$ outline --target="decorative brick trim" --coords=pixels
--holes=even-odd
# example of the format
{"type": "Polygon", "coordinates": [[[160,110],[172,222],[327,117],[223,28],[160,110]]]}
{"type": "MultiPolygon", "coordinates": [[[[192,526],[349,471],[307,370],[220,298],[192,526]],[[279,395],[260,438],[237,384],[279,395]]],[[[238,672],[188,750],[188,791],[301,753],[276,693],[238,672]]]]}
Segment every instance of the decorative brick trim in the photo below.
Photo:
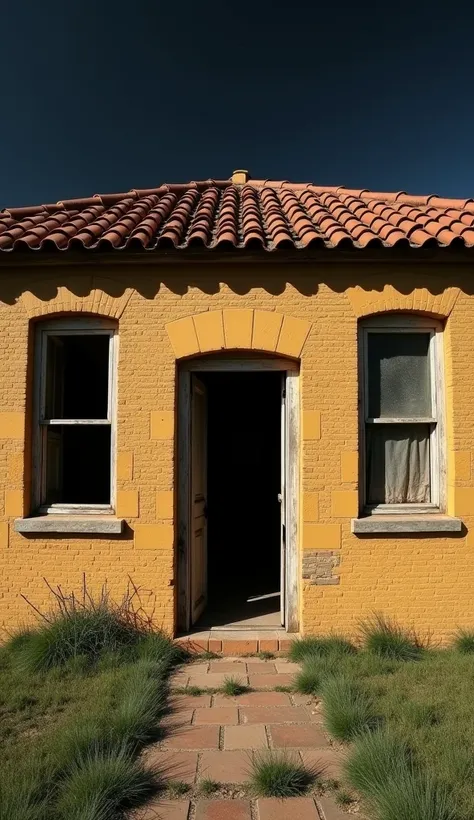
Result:
{"type": "Polygon", "coordinates": [[[293,358],[299,358],[311,328],[312,324],[306,320],[269,311],[254,310],[247,309],[228,309],[206,312],[178,319],[165,326],[176,358],[217,351],[242,349],[275,353],[293,358]]]}
{"type": "Polygon", "coordinates": [[[307,549],[303,554],[302,562],[303,580],[307,581],[311,585],[338,585],[340,581],[339,575],[334,574],[334,569],[340,565],[340,550],[308,551],[307,549]]]}
{"type": "Polygon", "coordinates": [[[456,287],[449,287],[439,294],[430,293],[427,288],[416,288],[408,294],[401,293],[391,285],[384,285],[380,291],[375,290],[367,291],[359,286],[348,288],[346,294],[355,315],[359,318],[377,313],[399,311],[421,313],[443,318],[447,318],[450,314],[461,290],[456,287]]]}
{"type": "Polygon", "coordinates": [[[122,315],[135,289],[125,287],[116,281],[103,278],[91,278],[87,294],[83,295],[84,285],[83,281],[77,286],[72,280],[57,288],[56,295],[47,301],[37,296],[30,291],[25,291],[19,299],[29,319],[52,314],[73,313],[84,313],[119,319],[122,315]],[[82,295],[76,295],[75,290],[82,295]],[[120,290],[120,295],[115,295],[120,290]]]}

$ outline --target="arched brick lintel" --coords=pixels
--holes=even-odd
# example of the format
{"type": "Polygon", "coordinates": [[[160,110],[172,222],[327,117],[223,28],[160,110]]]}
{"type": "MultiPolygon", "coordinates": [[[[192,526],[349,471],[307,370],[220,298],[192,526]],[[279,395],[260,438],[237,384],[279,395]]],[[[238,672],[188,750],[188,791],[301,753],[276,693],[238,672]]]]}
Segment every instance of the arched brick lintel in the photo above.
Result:
{"type": "Polygon", "coordinates": [[[191,315],[174,321],[165,326],[174,352],[177,359],[204,353],[232,350],[246,350],[268,352],[299,359],[311,328],[311,323],[305,320],[275,312],[250,309],[223,309],[191,315]]]}

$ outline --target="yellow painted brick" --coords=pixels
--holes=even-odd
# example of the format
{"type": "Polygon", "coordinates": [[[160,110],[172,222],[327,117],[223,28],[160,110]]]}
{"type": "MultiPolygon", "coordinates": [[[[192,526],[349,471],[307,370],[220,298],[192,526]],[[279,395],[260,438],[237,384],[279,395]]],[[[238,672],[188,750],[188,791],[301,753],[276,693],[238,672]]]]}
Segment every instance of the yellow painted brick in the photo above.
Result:
{"type": "Polygon", "coordinates": [[[175,419],[175,415],[173,411],[152,411],[150,414],[150,438],[157,440],[170,440],[174,438],[175,419]]]}
{"type": "Polygon", "coordinates": [[[199,352],[199,346],[195,327],[192,316],[188,316],[165,325],[176,358],[186,357],[195,354],[199,352]]]}
{"type": "Polygon", "coordinates": [[[9,517],[17,517],[23,515],[23,490],[5,490],[5,515],[9,517]]]}
{"type": "Polygon", "coordinates": [[[174,529],[172,524],[138,524],[135,526],[134,539],[135,547],[139,549],[154,550],[163,550],[172,549],[173,545],[174,529]]]}
{"type": "Polygon", "coordinates": [[[174,496],[172,491],[158,491],[156,494],[156,519],[172,519],[174,515],[174,496]]]}
{"type": "Polygon", "coordinates": [[[358,492],[350,490],[343,490],[341,491],[333,491],[331,497],[331,512],[333,517],[356,517],[358,514],[358,492]]]}
{"type": "Polygon", "coordinates": [[[200,351],[203,352],[217,351],[225,348],[225,343],[223,325],[223,316],[221,310],[212,310],[208,312],[194,315],[193,319],[197,335],[200,351]]]}
{"type": "Polygon", "coordinates": [[[305,492],[303,495],[303,519],[305,522],[310,521],[318,521],[319,515],[319,493],[315,492],[305,492]]]}
{"type": "Polygon", "coordinates": [[[303,413],[303,439],[307,441],[310,440],[317,440],[321,438],[321,416],[320,411],[314,410],[305,410],[303,413]]]}
{"type": "Polygon", "coordinates": [[[468,530],[466,537],[466,545],[469,547],[474,547],[474,526],[471,526],[468,530]]]}
{"type": "Polygon", "coordinates": [[[326,550],[339,549],[341,545],[341,526],[338,524],[319,524],[305,523],[303,526],[303,549],[318,550],[326,550]]]}
{"type": "Polygon", "coordinates": [[[226,349],[250,349],[251,347],[254,310],[232,309],[225,309],[223,312],[224,334],[226,349]]]}
{"type": "Polygon", "coordinates": [[[8,522],[0,522],[0,549],[9,547],[9,527],[8,522]]]}
{"type": "Polygon", "coordinates": [[[25,431],[25,414],[22,412],[0,412],[0,439],[23,439],[25,431]]]}
{"type": "Polygon", "coordinates": [[[311,328],[311,323],[305,320],[299,319],[295,317],[286,315],[284,317],[277,345],[276,351],[284,355],[297,358],[300,356],[307,337],[311,328]]]}
{"type": "Polygon", "coordinates": [[[474,488],[466,488],[454,487],[454,515],[458,516],[469,515],[474,516],[474,488]]]}
{"type": "Polygon", "coordinates": [[[12,453],[7,455],[7,474],[9,483],[15,483],[22,482],[24,477],[24,453],[12,453]]]}
{"type": "Polygon", "coordinates": [[[117,478],[120,480],[133,480],[133,452],[119,452],[117,456],[117,478]]]}
{"type": "Polygon", "coordinates": [[[139,495],[138,491],[128,490],[117,490],[116,512],[117,516],[123,518],[139,518],[139,495]]]}
{"type": "Polygon", "coordinates": [[[341,453],[341,481],[346,482],[358,482],[358,452],[353,452],[345,451],[341,453]]]}
{"type": "Polygon", "coordinates": [[[448,479],[451,484],[457,481],[469,481],[471,477],[471,451],[457,451],[449,451],[448,456],[448,479]]]}
{"type": "Polygon", "coordinates": [[[256,350],[268,351],[270,352],[275,351],[283,320],[283,315],[275,312],[255,310],[254,317],[252,343],[252,348],[256,350]]]}

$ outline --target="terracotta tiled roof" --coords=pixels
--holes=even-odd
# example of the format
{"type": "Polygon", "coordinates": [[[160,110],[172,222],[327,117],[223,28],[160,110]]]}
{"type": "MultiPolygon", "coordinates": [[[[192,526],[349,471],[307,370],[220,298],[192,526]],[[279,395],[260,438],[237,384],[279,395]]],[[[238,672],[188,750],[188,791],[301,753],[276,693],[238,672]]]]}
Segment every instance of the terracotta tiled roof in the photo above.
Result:
{"type": "Polygon", "coordinates": [[[402,192],[390,193],[303,184],[257,180],[236,184],[231,180],[209,180],[185,184],[166,184],[150,189],[133,189],[126,193],[100,195],[39,206],[5,209],[0,214],[0,251],[126,250],[190,249],[196,247],[211,249],[279,249],[396,247],[474,247],[474,199],[445,199],[436,195],[414,196],[402,192]]]}

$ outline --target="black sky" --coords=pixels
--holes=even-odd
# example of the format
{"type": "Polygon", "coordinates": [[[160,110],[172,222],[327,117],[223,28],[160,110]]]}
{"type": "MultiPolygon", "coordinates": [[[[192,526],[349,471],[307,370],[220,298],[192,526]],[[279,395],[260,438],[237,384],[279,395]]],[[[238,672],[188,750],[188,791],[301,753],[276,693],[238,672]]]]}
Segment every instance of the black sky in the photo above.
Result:
{"type": "Polygon", "coordinates": [[[469,2],[358,2],[354,0],[273,2],[266,0],[167,0],[61,0],[4,0],[0,44],[0,207],[55,201],[59,199],[195,179],[228,178],[234,168],[248,168],[254,177],[421,193],[433,192],[448,196],[474,196],[474,13],[469,2]]]}

